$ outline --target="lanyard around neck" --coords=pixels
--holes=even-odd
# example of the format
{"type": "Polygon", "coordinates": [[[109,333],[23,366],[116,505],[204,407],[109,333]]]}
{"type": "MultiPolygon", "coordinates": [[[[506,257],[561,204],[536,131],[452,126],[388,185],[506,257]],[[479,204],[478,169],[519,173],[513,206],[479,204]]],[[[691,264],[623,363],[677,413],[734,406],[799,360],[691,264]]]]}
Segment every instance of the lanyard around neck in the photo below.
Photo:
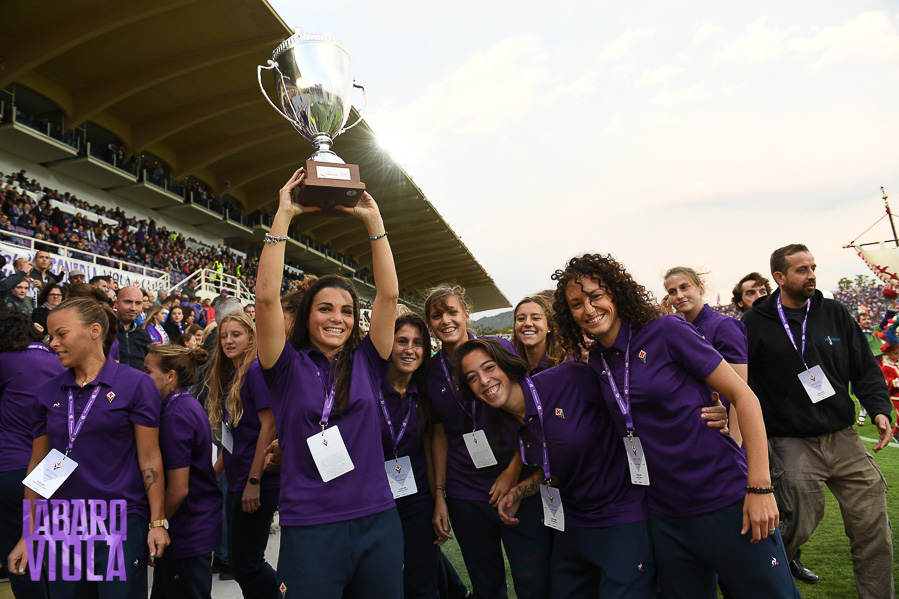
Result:
{"type": "Polygon", "coordinates": [[[809,370],[804,357],[806,345],[806,334],[808,317],[810,310],[811,301],[807,301],[806,313],[801,326],[801,349],[798,347],[785,315],[779,294],[776,303],[778,314],[785,329],[787,335],[798,354],[806,369],[809,370]]]}
{"type": "MultiPolygon", "coordinates": [[[[543,460],[542,467],[547,485],[551,479],[548,451],[548,447],[546,442],[544,424],[543,409],[536,389],[530,377],[524,377],[529,388],[536,407],[540,426],[540,439],[542,443],[542,456],[543,460]]],[[[525,445],[519,434],[519,442],[521,455],[523,463],[527,464],[527,460],[525,454],[525,445]]]]}
{"type": "Polygon", "coordinates": [[[630,407],[629,387],[629,351],[631,339],[631,334],[629,330],[628,341],[625,352],[625,376],[624,380],[623,395],[619,390],[612,372],[602,351],[599,352],[601,359],[618,406],[625,418],[627,431],[630,438],[633,434],[635,429],[630,407]]]}
{"type": "Polygon", "coordinates": [[[414,401],[410,400],[410,407],[402,424],[398,434],[395,432],[383,393],[379,390],[379,399],[382,410],[393,445],[393,451],[396,458],[398,455],[398,446],[407,429],[414,406],[414,401]]]}

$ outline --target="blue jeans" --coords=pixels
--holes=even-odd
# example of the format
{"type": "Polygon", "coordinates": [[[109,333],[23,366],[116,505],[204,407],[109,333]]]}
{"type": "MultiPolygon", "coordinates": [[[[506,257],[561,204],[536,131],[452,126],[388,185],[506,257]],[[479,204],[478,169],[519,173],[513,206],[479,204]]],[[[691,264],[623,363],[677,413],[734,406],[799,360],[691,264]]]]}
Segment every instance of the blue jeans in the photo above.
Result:
{"type": "Polygon", "coordinates": [[[403,599],[403,535],[401,523],[396,508],[384,512],[347,521],[320,525],[282,527],[278,572],[285,599],[308,597],[319,599],[403,599]]]}

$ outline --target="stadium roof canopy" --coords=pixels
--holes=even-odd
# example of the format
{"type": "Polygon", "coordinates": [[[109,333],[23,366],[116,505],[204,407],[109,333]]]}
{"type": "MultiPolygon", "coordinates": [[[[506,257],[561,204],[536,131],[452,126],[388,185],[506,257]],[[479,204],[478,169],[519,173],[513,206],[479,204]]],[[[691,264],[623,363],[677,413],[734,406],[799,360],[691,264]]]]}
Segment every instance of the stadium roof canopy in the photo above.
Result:
{"type": "MultiPolygon", "coordinates": [[[[140,3],[117,0],[15,0],[4,4],[4,27],[0,28],[0,89],[14,86],[50,99],[64,115],[66,129],[95,124],[118,137],[129,152],[146,152],[167,162],[177,179],[195,177],[210,185],[217,194],[234,196],[249,211],[274,205],[279,188],[313,151],[312,146],[266,103],[256,82],[256,66],[270,60],[273,49],[293,32],[264,0],[156,0],[140,3]]],[[[368,189],[378,201],[390,234],[401,286],[409,293],[449,279],[466,287],[478,311],[510,305],[495,283],[408,175],[377,144],[376,135],[365,121],[336,140],[335,151],[348,162],[357,164],[368,189]]],[[[361,224],[354,219],[306,217],[299,224],[302,233],[356,259],[360,267],[370,266],[370,252],[361,224]]],[[[209,231],[219,231],[234,246],[257,241],[260,233],[210,224],[209,231]]]]}

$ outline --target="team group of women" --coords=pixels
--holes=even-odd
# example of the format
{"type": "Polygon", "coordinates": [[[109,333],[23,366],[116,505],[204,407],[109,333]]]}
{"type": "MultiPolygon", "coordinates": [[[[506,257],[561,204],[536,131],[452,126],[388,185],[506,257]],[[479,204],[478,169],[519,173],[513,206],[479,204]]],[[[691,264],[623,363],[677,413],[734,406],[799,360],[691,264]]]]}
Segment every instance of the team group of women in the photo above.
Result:
{"type": "MultiPolygon", "coordinates": [[[[719,582],[731,597],[798,597],[777,528],[779,515],[771,491],[764,426],[758,401],[745,382],[745,352],[733,338],[741,325],[728,323],[701,303],[701,283],[691,269],[672,269],[664,285],[679,316],[664,314],[647,290],[610,256],[584,254],[553,274],[556,289],[521,300],[514,312],[514,342],[476,337],[468,331],[469,306],[460,287],[437,288],[427,297],[423,315],[397,312],[398,280],[384,224],[375,201],[367,193],[355,208],[341,208],[364,223],[370,240],[376,291],[368,334],[361,335],[359,300],[349,279],[326,275],[282,303],[280,294],[287,226],[299,215],[317,209],[292,203],[291,194],[306,176],[301,168],[281,190],[279,207],[258,264],[255,323],[240,312],[222,320],[213,354],[171,345],[153,344],[142,374],[107,357],[116,330],[114,314],[89,298],[68,299],[48,317],[49,349],[24,318],[5,314],[0,332],[0,370],[3,381],[0,490],[7,509],[1,539],[17,597],[141,597],[147,591],[147,563],[154,565],[153,597],[211,597],[211,552],[221,543],[221,493],[215,483],[223,471],[227,479],[226,512],[232,569],[245,597],[428,598],[451,597],[454,575],[439,546],[455,536],[477,599],[506,598],[505,550],[518,598],[713,598],[719,582]],[[53,499],[127,499],[126,581],[30,582],[20,500],[40,497],[21,480],[53,451],[78,464],[53,499]],[[282,540],[276,569],[264,556],[274,510],[279,512],[282,540]],[[206,410],[188,391],[203,369],[209,369],[206,410]],[[713,407],[715,393],[726,399],[733,417],[728,435],[725,407],[713,407]],[[213,463],[212,431],[221,431],[223,452],[213,463]],[[431,332],[442,348],[432,356],[431,332]]],[[[104,572],[106,555],[100,551],[93,571],[104,572]]]]}

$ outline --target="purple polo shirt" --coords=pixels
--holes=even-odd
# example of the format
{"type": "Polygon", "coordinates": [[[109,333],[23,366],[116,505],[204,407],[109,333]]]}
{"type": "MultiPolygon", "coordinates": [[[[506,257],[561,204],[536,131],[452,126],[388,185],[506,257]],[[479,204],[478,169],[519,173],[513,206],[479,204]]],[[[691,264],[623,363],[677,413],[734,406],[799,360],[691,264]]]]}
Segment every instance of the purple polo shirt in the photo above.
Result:
{"type": "MultiPolygon", "coordinates": [[[[488,502],[490,498],[490,489],[499,475],[503,472],[518,449],[518,440],[503,413],[477,402],[473,419],[472,402],[455,391],[451,380],[447,380],[440,360],[445,359],[448,373],[452,378],[456,363],[442,349],[432,357],[427,379],[428,393],[436,412],[437,422],[443,424],[448,441],[446,476],[446,496],[453,499],[488,502]],[[495,466],[479,469],[475,468],[462,436],[476,429],[483,429],[497,462],[495,466]]],[[[515,353],[513,345],[504,339],[498,339],[509,352],[515,353]]]]}
{"type": "Polygon", "coordinates": [[[631,485],[627,461],[620,435],[615,430],[594,374],[587,365],[575,362],[566,362],[532,377],[544,412],[542,431],[533,396],[525,380],[520,382],[526,405],[526,416],[519,432],[526,445],[527,464],[541,468],[543,454],[541,438],[546,438],[551,474],[557,479],[562,498],[566,522],[574,526],[593,528],[636,522],[649,519],[644,486],[631,485]]]}
{"type": "Polygon", "coordinates": [[[113,341],[110,347],[109,353],[107,357],[109,357],[118,362],[120,359],[120,351],[118,338],[116,337],[113,341]]]}
{"type": "Polygon", "coordinates": [[[30,461],[32,447],[33,413],[35,400],[35,392],[39,386],[64,371],[56,355],[41,343],[32,343],[24,351],[0,353],[0,457],[0,472],[26,469],[30,461]]]}
{"type": "MultiPolygon", "coordinates": [[[[748,338],[745,325],[738,320],[718,313],[711,309],[708,305],[704,305],[700,312],[691,324],[705,340],[712,344],[725,361],[731,364],[748,364],[748,338]]],[[[730,403],[722,396],[722,403],[729,409],[730,403]]]]}
{"type": "Polygon", "coordinates": [[[168,395],[162,402],[159,432],[159,443],[165,470],[189,468],[189,492],[170,521],[169,534],[172,543],[165,551],[165,558],[180,559],[209,554],[221,544],[222,513],[221,509],[222,497],[212,463],[212,449],[211,430],[206,412],[195,398],[182,388],[168,395]]]}
{"type": "Polygon", "coordinates": [[[269,387],[278,431],[282,456],[281,471],[284,483],[281,487],[279,510],[282,526],[304,526],[347,521],[386,511],[395,507],[384,468],[384,452],[381,441],[380,410],[377,394],[386,362],[378,353],[368,335],[349,355],[339,354],[337,359],[352,359],[352,376],[347,407],[341,412],[331,411],[328,428],[337,425],[354,466],[353,470],[326,483],[322,481],[307,444],[307,438],[322,431],[320,424],[326,396],[325,388],[330,389],[334,375],[333,366],[323,354],[312,348],[297,350],[287,342],[273,368],[261,370],[269,387]]]}
{"type": "Polygon", "coordinates": [[[68,441],[68,391],[72,391],[74,399],[74,414],[77,421],[97,385],[100,390],[69,455],[79,466],[54,494],[53,499],[126,499],[128,512],[149,519],[150,511],[138,460],[133,424],[158,429],[161,404],[158,390],[150,377],[144,373],[125,365],[119,365],[110,356],[94,381],[81,388],[75,381],[74,370],[67,369],[38,388],[34,414],[33,439],[48,435],[51,447],[65,454],[68,441]]]}
{"type": "MultiPolygon", "coordinates": [[[[261,421],[258,415],[259,410],[272,408],[269,389],[262,375],[262,370],[258,360],[254,360],[246,373],[241,391],[241,399],[243,406],[243,414],[237,426],[232,428],[233,436],[233,453],[224,449],[223,460],[229,492],[243,492],[248,482],[261,428],[261,421]]],[[[277,489],[280,485],[280,469],[274,469],[263,473],[259,486],[264,489],[277,489]]],[[[223,418],[231,421],[226,405],[227,395],[222,398],[222,408],[223,418]]]]}
{"type": "MultiPolygon", "coordinates": [[[[382,381],[381,389],[393,427],[394,435],[399,435],[405,418],[409,413],[409,421],[404,433],[398,444],[398,457],[409,456],[411,463],[417,489],[417,493],[396,499],[396,505],[399,513],[407,513],[430,506],[433,502],[427,477],[427,464],[423,437],[427,424],[421,421],[418,405],[421,400],[414,382],[411,383],[404,397],[393,389],[385,377],[382,381]]],[[[382,434],[381,438],[385,461],[394,459],[393,443],[383,413],[379,406],[379,411],[382,434]]]]}
{"type": "MultiPolygon", "coordinates": [[[[705,514],[729,505],[744,498],[747,473],[745,457],[732,438],[708,427],[701,417],[700,408],[711,405],[710,392],[704,380],[722,361],[721,355],[686,321],[674,315],[665,315],[650,322],[633,335],[630,344],[630,401],[636,436],[640,438],[646,455],[650,481],[647,491],[650,509],[671,516],[689,516],[705,514]]],[[[599,351],[603,352],[623,396],[625,379],[624,356],[631,327],[623,322],[612,348],[605,349],[597,344],[591,351],[589,365],[599,376],[603,397],[613,418],[619,439],[626,435],[625,419],[615,399],[599,351]]]]}

